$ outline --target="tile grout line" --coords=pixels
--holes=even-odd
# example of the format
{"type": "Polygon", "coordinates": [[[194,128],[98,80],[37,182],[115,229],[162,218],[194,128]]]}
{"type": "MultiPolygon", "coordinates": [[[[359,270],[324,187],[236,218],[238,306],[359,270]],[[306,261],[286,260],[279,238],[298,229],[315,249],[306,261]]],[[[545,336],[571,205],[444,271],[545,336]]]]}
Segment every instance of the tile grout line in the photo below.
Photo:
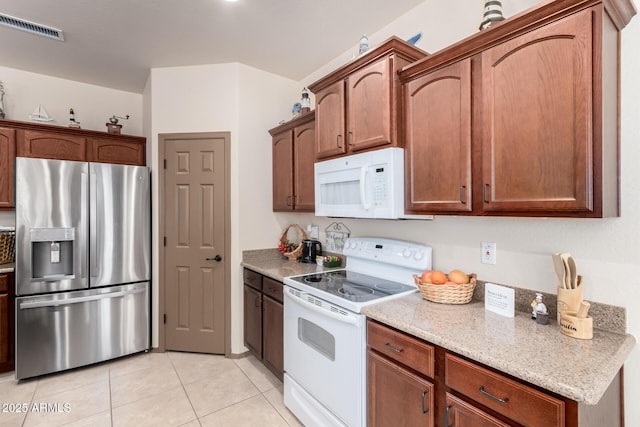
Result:
{"type": "Polygon", "coordinates": [[[185,395],[194,414],[196,418],[195,419],[201,427],[201,425],[200,420],[197,412],[186,389],[182,379],[177,370],[172,359],[169,354],[169,352],[165,352],[167,358],[173,370],[179,381],[185,395]]]}

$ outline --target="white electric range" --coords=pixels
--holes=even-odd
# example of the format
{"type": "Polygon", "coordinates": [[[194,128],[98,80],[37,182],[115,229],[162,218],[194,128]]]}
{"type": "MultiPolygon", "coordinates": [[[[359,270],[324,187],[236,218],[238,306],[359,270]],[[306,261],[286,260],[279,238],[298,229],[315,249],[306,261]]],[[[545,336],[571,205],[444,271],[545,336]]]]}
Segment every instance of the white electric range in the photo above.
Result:
{"type": "Polygon", "coordinates": [[[365,317],[360,310],[365,306],[417,292],[412,275],[431,268],[432,250],[427,246],[405,241],[371,237],[347,239],[343,253],[347,256],[344,269],[284,278],[284,403],[307,426],[366,426],[366,330],[365,317]]]}

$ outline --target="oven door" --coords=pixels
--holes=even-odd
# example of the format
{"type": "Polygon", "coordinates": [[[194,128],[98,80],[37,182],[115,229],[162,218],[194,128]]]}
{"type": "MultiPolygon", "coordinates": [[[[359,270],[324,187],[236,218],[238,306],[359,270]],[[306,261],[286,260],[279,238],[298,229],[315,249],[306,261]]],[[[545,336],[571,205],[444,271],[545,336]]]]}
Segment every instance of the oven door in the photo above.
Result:
{"type": "Polygon", "coordinates": [[[352,426],[365,426],[365,382],[366,378],[365,365],[365,333],[364,315],[353,313],[291,287],[285,285],[284,300],[284,338],[285,404],[307,426],[345,425],[352,426]]]}

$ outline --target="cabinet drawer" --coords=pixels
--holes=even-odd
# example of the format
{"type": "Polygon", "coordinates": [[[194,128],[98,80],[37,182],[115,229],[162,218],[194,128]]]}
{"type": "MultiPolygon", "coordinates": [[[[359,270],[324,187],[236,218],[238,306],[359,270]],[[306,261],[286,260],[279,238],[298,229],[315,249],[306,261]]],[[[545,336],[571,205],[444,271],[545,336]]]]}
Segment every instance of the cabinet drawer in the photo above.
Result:
{"type": "Polygon", "coordinates": [[[429,377],[433,378],[434,374],[434,347],[425,343],[418,339],[370,321],[367,321],[367,342],[370,347],[387,356],[429,377]]]}
{"type": "Polygon", "coordinates": [[[447,353],[445,359],[445,382],[447,386],[471,398],[485,406],[519,423],[533,427],[538,426],[543,427],[564,426],[565,405],[563,401],[499,374],[447,353]]]}
{"type": "Polygon", "coordinates": [[[243,269],[243,277],[244,283],[260,291],[262,290],[262,280],[263,276],[260,274],[248,269],[243,269]]]}
{"type": "Polygon", "coordinates": [[[0,293],[8,293],[9,289],[9,276],[6,274],[0,274],[0,293]]]}
{"type": "Polygon", "coordinates": [[[267,295],[280,302],[283,302],[283,285],[282,283],[267,277],[263,277],[263,285],[262,290],[264,295],[267,295]]]}

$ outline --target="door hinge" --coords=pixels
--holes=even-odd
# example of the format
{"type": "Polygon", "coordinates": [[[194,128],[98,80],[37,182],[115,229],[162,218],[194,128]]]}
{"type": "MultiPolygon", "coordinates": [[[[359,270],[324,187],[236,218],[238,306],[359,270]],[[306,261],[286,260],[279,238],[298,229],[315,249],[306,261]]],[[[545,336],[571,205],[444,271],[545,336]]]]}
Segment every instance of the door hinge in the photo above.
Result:
{"type": "Polygon", "coordinates": [[[163,314],[163,323],[166,324],[167,317],[166,314],[167,313],[163,314]]]}
{"type": "Polygon", "coordinates": [[[167,239],[165,235],[163,238],[163,246],[165,246],[166,248],[167,243],[167,239]]]}
{"type": "Polygon", "coordinates": [[[165,159],[163,159],[163,168],[166,169],[167,169],[167,160],[165,159]]]}

